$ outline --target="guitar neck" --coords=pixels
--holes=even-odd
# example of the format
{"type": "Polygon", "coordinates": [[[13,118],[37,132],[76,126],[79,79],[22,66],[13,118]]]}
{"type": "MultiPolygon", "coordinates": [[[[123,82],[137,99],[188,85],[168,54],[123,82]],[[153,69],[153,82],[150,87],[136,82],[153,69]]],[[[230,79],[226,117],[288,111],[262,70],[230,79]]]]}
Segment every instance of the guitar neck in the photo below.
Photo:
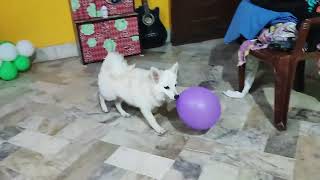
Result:
{"type": "Polygon", "coordinates": [[[147,12],[147,14],[150,13],[149,7],[148,0],[142,0],[142,4],[144,8],[146,14],[147,12]]]}

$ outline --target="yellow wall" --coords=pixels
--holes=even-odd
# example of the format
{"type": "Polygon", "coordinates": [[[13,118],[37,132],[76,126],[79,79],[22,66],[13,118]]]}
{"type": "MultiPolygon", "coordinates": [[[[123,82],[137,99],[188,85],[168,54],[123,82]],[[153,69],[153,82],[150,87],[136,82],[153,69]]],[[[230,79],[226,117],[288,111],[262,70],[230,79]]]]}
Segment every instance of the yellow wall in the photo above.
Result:
{"type": "MultiPolygon", "coordinates": [[[[26,39],[30,40],[38,47],[43,47],[66,43],[75,41],[68,0],[1,0],[0,9],[0,16],[1,20],[0,27],[0,40],[7,40],[15,42],[22,39],[26,39]]],[[[150,0],[150,7],[159,6],[161,9],[161,18],[166,27],[170,29],[169,0],[150,0]]],[[[136,6],[141,5],[140,0],[136,0],[136,6]]]]}
{"type": "Polygon", "coordinates": [[[41,47],[75,41],[74,35],[69,8],[68,0],[1,0],[0,11],[1,22],[0,25],[0,40],[7,40],[15,42],[22,39],[28,39],[32,41],[37,47],[41,47]]]}

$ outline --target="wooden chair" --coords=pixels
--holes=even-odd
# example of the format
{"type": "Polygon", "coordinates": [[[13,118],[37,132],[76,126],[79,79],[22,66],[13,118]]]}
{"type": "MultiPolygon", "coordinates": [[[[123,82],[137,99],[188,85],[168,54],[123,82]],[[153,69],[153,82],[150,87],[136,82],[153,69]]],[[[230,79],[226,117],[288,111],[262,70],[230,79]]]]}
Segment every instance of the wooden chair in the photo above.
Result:
{"type": "MultiPolygon", "coordinates": [[[[304,60],[311,59],[320,58],[320,52],[305,52],[304,49],[309,32],[311,26],[316,25],[320,25],[320,18],[318,17],[304,20],[299,29],[298,36],[294,49],[290,52],[283,52],[269,49],[265,49],[253,51],[250,52],[250,54],[267,63],[273,67],[275,76],[275,83],[274,116],[274,126],[279,130],[286,130],[287,126],[287,117],[289,105],[291,89],[295,79],[295,87],[299,90],[304,90],[304,60]]],[[[239,88],[241,92],[244,87],[245,73],[245,65],[239,66],[239,88]]]]}

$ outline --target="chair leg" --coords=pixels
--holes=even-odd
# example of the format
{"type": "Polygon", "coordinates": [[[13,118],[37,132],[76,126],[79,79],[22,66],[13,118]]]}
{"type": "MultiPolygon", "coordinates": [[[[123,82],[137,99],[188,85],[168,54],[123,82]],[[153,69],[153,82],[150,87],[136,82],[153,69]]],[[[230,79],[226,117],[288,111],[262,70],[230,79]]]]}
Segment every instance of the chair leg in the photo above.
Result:
{"type": "Polygon", "coordinates": [[[275,66],[275,76],[276,74],[275,83],[275,91],[274,118],[274,123],[275,127],[279,130],[286,130],[287,126],[287,116],[289,107],[290,95],[296,69],[296,63],[291,63],[295,61],[288,59],[284,60],[279,60],[277,64],[275,66]]]}
{"type": "Polygon", "coordinates": [[[239,85],[239,91],[240,93],[243,89],[245,84],[245,70],[246,68],[244,63],[241,67],[240,65],[238,69],[239,85]]]}
{"type": "Polygon", "coordinates": [[[304,79],[305,69],[305,61],[300,61],[297,66],[295,76],[294,84],[293,89],[299,92],[303,92],[305,87],[304,87],[305,85],[305,81],[304,83],[305,77],[304,79]]]}

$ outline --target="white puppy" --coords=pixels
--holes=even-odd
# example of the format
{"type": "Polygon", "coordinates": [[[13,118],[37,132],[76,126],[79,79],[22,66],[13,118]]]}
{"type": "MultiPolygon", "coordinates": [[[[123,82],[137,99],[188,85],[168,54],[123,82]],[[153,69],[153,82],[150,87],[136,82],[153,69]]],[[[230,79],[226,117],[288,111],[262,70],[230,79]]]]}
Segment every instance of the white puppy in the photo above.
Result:
{"type": "Polygon", "coordinates": [[[127,117],[131,115],[124,111],[121,105],[123,101],[132,106],[138,107],[143,115],[150,125],[157,133],[162,134],[166,132],[157,122],[152,113],[153,109],[160,106],[168,99],[174,100],[178,98],[178,94],[176,90],[178,66],[177,62],[169,70],[162,70],[152,67],[148,70],[137,68],[133,65],[129,66],[123,56],[117,53],[109,53],[102,64],[98,78],[99,96],[101,107],[104,112],[108,112],[108,109],[104,101],[115,101],[116,108],[122,116],[127,117]]]}

